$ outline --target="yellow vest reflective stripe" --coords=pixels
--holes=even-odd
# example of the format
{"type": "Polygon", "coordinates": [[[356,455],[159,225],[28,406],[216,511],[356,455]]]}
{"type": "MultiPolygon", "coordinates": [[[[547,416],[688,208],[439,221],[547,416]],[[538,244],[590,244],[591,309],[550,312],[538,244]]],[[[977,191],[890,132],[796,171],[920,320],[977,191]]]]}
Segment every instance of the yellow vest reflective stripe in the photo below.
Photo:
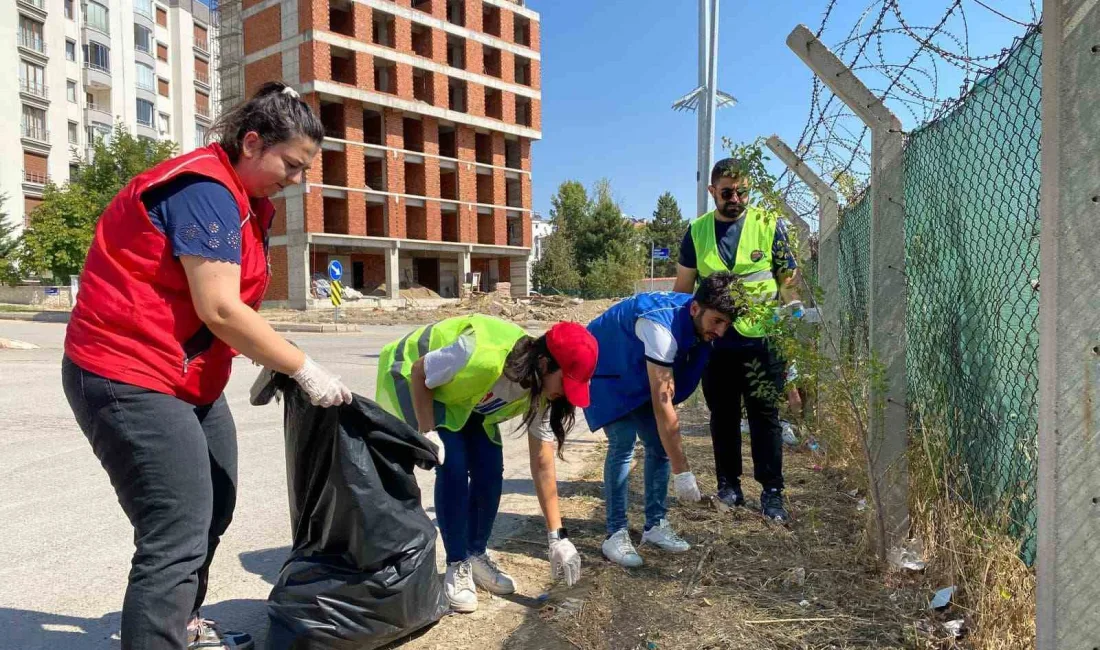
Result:
{"type": "MultiPolygon", "coordinates": [[[[429,352],[452,345],[465,330],[473,330],[475,346],[468,362],[451,381],[434,389],[434,423],[437,428],[459,431],[467,422],[476,406],[493,387],[502,374],[505,363],[516,342],[528,334],[518,325],[475,313],[469,316],[455,317],[419,328],[399,340],[386,345],[380,354],[376,387],[376,403],[415,428],[417,422],[409,383],[413,364],[429,352]]],[[[525,395],[485,417],[485,431],[495,443],[501,444],[497,424],[526,412],[530,403],[529,394],[525,395]]]]}
{"type": "MultiPolygon", "coordinates": [[[[733,268],[729,268],[721,258],[715,231],[715,212],[711,211],[694,220],[690,226],[696,257],[697,276],[701,279],[717,272],[731,272],[740,278],[750,296],[757,302],[770,302],[776,300],[778,295],[778,285],[772,271],[773,256],[772,250],[778,219],[777,215],[751,205],[744,213],[742,228],[735,256],[733,268]]],[[[734,329],[743,336],[757,339],[766,336],[765,321],[745,316],[734,321],[734,329]]]]}

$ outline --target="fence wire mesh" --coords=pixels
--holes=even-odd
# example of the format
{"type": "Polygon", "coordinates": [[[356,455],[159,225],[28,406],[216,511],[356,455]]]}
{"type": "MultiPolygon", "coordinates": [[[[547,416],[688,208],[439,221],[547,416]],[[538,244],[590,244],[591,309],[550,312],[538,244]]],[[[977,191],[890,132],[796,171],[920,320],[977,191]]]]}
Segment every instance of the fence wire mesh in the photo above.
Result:
{"type": "Polygon", "coordinates": [[[868,307],[870,272],[871,200],[869,191],[864,194],[843,210],[839,217],[838,231],[839,307],[841,333],[840,342],[842,353],[854,359],[866,359],[869,355],[869,332],[868,307]]]}
{"type": "MultiPolygon", "coordinates": [[[[907,317],[907,366],[910,408],[915,420],[944,428],[962,471],[954,478],[954,489],[1021,539],[1023,556],[1029,563],[1034,559],[1036,526],[1038,295],[1033,283],[1038,280],[1040,95],[1041,35],[1035,29],[1018,43],[1009,57],[945,115],[910,135],[904,154],[906,215],[907,317]]],[[[862,266],[844,272],[862,275],[862,266]]]]}

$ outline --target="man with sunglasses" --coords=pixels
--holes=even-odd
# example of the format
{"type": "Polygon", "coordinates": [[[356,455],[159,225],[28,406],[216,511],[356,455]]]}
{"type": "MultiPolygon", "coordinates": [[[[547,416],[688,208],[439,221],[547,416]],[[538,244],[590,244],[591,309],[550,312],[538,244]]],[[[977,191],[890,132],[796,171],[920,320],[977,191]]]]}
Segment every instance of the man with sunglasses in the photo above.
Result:
{"type": "MultiPolygon", "coordinates": [[[[761,319],[742,315],[716,343],[703,378],[704,396],[711,414],[710,426],[718,483],[718,498],[731,507],[745,505],[740,482],[742,467],[740,428],[742,401],[747,411],[755,479],[762,485],[761,512],[765,518],[782,523],[789,520],[783,497],[782,452],[782,428],[779,416],[779,402],[784,391],[786,364],[767,337],[766,323],[761,319]]],[[[731,272],[740,278],[749,294],[761,302],[779,300],[793,307],[798,302],[795,287],[797,267],[784,224],[778,216],[752,203],[749,181],[740,170],[746,168],[738,159],[728,158],[716,162],[711,174],[709,190],[718,208],[695,219],[682,240],[675,292],[691,293],[699,280],[718,272],[731,272]]]]}

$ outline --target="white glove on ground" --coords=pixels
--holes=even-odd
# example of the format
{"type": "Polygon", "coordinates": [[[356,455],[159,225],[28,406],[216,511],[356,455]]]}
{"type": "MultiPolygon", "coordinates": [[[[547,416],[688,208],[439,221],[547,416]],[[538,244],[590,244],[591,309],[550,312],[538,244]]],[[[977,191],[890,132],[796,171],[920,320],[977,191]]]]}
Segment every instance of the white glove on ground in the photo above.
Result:
{"type": "Polygon", "coordinates": [[[697,484],[696,478],[692,472],[688,471],[682,473],[673,475],[674,490],[678,499],[687,502],[697,502],[701,500],[702,496],[697,484]]]}
{"type": "Polygon", "coordinates": [[[437,450],[436,454],[438,459],[438,464],[443,465],[445,461],[445,448],[438,432],[433,430],[426,433],[422,434],[427,440],[436,446],[437,450]]]}
{"type": "Polygon", "coordinates": [[[581,558],[573,543],[568,539],[549,540],[549,556],[551,568],[551,577],[553,581],[561,576],[567,586],[572,586],[579,581],[581,573],[581,558]]]}
{"type": "Polygon", "coordinates": [[[351,403],[353,399],[351,392],[346,385],[342,383],[338,377],[320,366],[307,356],[302,367],[291,376],[309,396],[312,405],[325,408],[351,403]]]}

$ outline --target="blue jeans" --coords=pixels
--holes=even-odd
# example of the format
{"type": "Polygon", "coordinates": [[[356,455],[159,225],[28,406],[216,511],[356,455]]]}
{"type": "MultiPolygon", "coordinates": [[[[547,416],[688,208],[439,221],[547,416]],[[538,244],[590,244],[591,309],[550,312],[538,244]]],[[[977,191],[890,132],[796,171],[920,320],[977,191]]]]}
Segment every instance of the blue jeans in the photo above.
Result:
{"type": "Polygon", "coordinates": [[[606,506],[607,530],[609,535],[627,527],[628,484],[630,468],[636,439],[640,438],[645,448],[644,482],[645,498],[645,530],[651,529],[667,514],[668,483],[671,471],[669,460],[658,434],[657,424],[651,402],[647,403],[627,415],[605,426],[604,431],[608,439],[608,448],[604,471],[604,495],[606,506]]]}
{"type": "Polygon", "coordinates": [[[473,414],[459,433],[440,428],[439,433],[445,449],[445,464],[436,468],[435,501],[437,520],[446,552],[447,563],[463,561],[472,556],[484,553],[497,515],[503,489],[503,448],[489,439],[483,427],[483,417],[473,414]]]}

